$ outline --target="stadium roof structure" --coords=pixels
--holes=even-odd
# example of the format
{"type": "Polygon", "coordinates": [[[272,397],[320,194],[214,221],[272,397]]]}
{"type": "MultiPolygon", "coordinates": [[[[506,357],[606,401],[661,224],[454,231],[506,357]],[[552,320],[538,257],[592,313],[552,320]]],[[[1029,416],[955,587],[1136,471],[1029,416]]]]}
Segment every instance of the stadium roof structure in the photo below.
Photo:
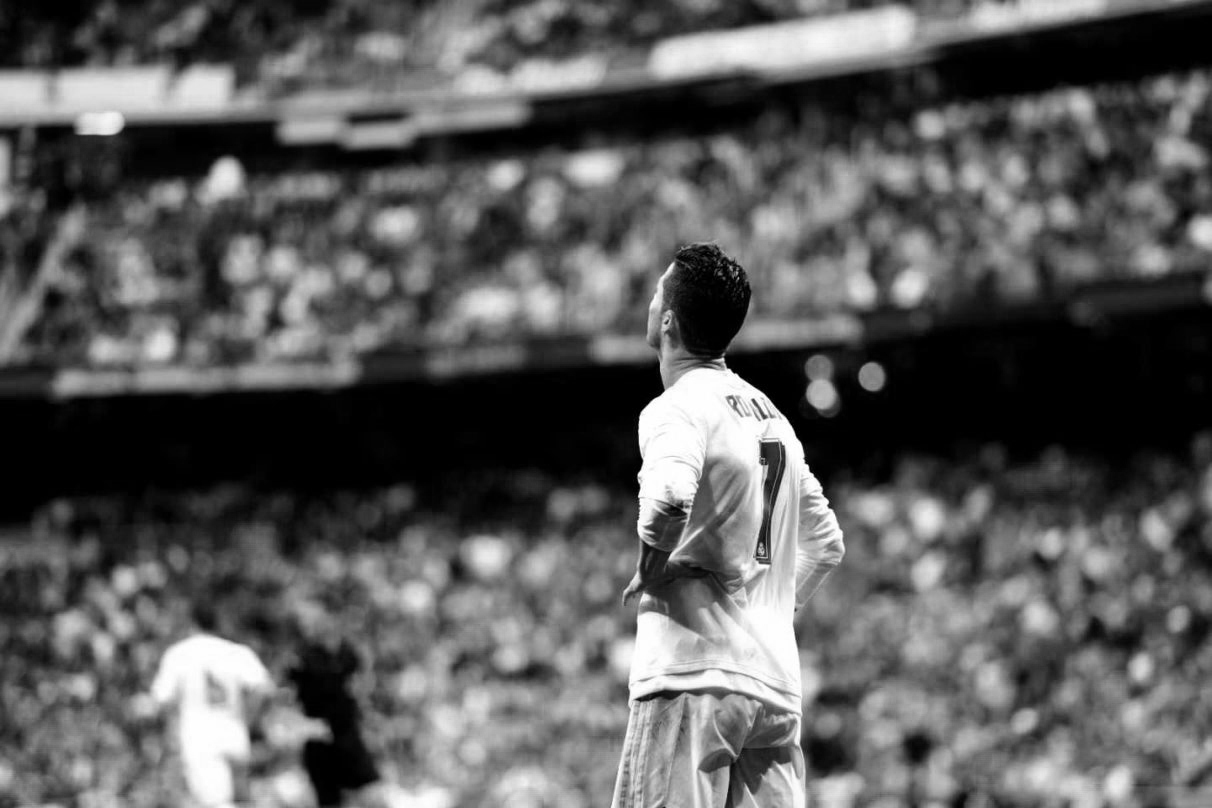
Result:
{"type": "MultiPolygon", "coordinates": [[[[1089,48],[1101,37],[1121,38],[1132,32],[1164,39],[1169,59],[1188,49],[1202,58],[1208,25],[1212,25],[1212,0],[1021,0],[1015,4],[978,5],[967,15],[938,18],[925,17],[902,5],[748,27],[675,36],[622,56],[587,55],[563,61],[533,61],[489,78],[477,73],[399,82],[408,89],[360,88],[316,88],[281,94],[252,87],[237,88],[234,68],[226,65],[193,65],[177,71],[164,65],[48,71],[0,70],[0,128],[77,126],[97,115],[119,115],[124,127],[273,124],[283,145],[335,144],[347,149],[405,148],[422,137],[521,127],[568,109],[583,111],[587,104],[666,99],[670,93],[713,101],[768,89],[930,64],[976,59],[983,72],[1021,73],[1053,52],[1071,54],[1077,37],[1089,48]]],[[[1131,54],[1143,59],[1147,47],[1131,54]]]]}

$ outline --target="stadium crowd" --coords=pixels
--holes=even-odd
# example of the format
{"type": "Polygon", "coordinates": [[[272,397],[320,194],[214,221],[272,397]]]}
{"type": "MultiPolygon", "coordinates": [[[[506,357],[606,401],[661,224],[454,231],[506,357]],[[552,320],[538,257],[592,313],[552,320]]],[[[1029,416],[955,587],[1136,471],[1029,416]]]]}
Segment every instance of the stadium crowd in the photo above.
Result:
{"type": "MultiPolygon", "coordinates": [[[[46,68],[123,65],[168,62],[183,66],[192,63],[220,62],[234,64],[244,82],[269,86],[365,85],[408,70],[418,78],[436,73],[452,76],[471,68],[505,71],[527,61],[562,60],[586,54],[611,56],[647,46],[664,37],[696,31],[729,28],[890,5],[893,0],[750,0],[739,2],[673,0],[596,3],[589,0],[463,0],[456,2],[375,3],[364,0],[309,0],[305,2],[209,0],[176,3],[159,0],[107,0],[103,2],[71,2],[31,8],[0,7],[0,64],[6,67],[46,68]]],[[[903,4],[931,16],[952,16],[979,4],[971,0],[914,0],[903,4]]]]}
{"type": "MultiPolygon", "coordinates": [[[[338,618],[368,663],[359,681],[370,743],[391,782],[434,805],[579,807],[602,804],[611,787],[626,717],[626,681],[634,617],[618,600],[634,562],[633,495],[592,481],[557,481],[536,471],[465,478],[460,486],[398,487],[314,496],[224,488],[203,493],[54,501],[0,543],[0,656],[0,806],[159,807],[178,793],[163,729],[152,717],[146,693],[159,654],[181,631],[189,598],[211,595],[278,676],[290,662],[293,615],[320,608],[338,618]]],[[[827,486],[847,535],[848,557],[799,622],[805,689],[804,743],[812,788],[825,808],[862,804],[1108,806],[1202,804],[1188,796],[1212,788],[1211,706],[1201,695],[1212,672],[1212,434],[1204,433],[1183,457],[1150,452],[1122,464],[1050,450],[1031,460],[1012,460],[996,445],[960,462],[906,455],[889,478],[877,481],[838,476],[827,486]]],[[[307,805],[307,786],[288,753],[260,765],[262,799],[280,805],[307,805]]]]}
{"type": "Polygon", "coordinates": [[[1091,281],[1206,270],[1212,247],[1212,182],[1208,178],[1209,69],[1123,83],[1066,89],[899,112],[876,100],[847,112],[830,106],[774,107],[756,121],[645,142],[605,140],[580,149],[551,148],[365,170],[256,174],[224,157],[204,179],[121,184],[111,199],[88,202],[88,222],[48,281],[40,315],[25,337],[21,359],[95,365],[335,358],[381,349],[572,333],[639,332],[646,298],[671,244],[709,238],[730,246],[755,277],[755,316],[781,320],[886,307],[953,307],[1049,299],[1091,281]]]}

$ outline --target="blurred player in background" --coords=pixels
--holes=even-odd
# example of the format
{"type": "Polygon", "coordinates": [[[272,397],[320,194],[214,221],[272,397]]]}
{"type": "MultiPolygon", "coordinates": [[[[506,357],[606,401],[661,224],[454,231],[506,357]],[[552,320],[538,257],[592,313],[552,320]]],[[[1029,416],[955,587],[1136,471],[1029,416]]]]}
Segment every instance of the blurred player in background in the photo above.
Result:
{"type": "Polygon", "coordinates": [[[295,687],[298,703],[304,714],[324,724],[328,730],[324,736],[310,738],[303,747],[303,763],[313,787],[318,805],[324,808],[343,805],[346,796],[355,794],[359,805],[386,805],[384,794],[375,787],[380,781],[380,774],[362,736],[360,710],[351,689],[352,679],[361,666],[358,654],[341,632],[337,621],[319,606],[300,610],[298,624],[302,637],[296,661],[286,675],[295,687]]]}
{"type": "Polygon", "coordinates": [[[713,244],[694,244],[680,249],[658,283],[648,312],[647,341],[657,351],[664,390],[640,415],[639,555],[636,574],[624,592],[624,602],[640,597],[636,644],[630,675],[630,716],[613,801],[614,808],[719,808],[737,806],[797,808],[806,802],[805,765],[800,745],[801,705],[800,663],[793,618],[844,555],[841,530],[820,485],[807,466],[793,427],[763,394],[725,367],[724,353],[744,322],[751,295],[745,270],[713,244]]]}
{"type": "Polygon", "coordinates": [[[169,647],[163,656],[150,693],[157,704],[175,720],[178,748],[188,790],[194,802],[203,808],[226,808],[248,800],[248,769],[251,753],[250,726],[258,720],[264,702],[274,689],[269,672],[252,648],[220,637],[219,617],[211,603],[197,602],[192,610],[193,633],[169,647]]]}

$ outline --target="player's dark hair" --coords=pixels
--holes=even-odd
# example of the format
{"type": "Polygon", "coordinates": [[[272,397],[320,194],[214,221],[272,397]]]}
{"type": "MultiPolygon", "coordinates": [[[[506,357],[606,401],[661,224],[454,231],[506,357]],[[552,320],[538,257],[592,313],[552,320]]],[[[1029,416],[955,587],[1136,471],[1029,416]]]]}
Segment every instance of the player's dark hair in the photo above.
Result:
{"type": "Polygon", "coordinates": [[[745,270],[714,243],[696,243],[681,247],[675,255],[672,270],[663,282],[663,306],[673,312],[677,318],[683,344],[690,353],[715,357],[723,355],[745,321],[751,296],[751,291],[745,270]]]}
{"type": "Polygon", "coordinates": [[[219,619],[218,612],[214,604],[205,600],[195,600],[191,606],[191,619],[198,628],[206,632],[215,632],[218,627],[219,619]]]}

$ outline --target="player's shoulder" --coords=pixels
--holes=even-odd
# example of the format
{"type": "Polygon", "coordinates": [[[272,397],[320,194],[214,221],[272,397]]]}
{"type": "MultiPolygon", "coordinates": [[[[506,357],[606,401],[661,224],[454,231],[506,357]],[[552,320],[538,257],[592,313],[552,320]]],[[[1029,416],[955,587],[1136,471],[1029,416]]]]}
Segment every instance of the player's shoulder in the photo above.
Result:
{"type": "Polygon", "coordinates": [[[182,654],[180,641],[171,644],[165,649],[161,655],[159,663],[159,671],[161,676],[168,676],[180,667],[182,654]]]}
{"type": "Polygon", "coordinates": [[[260,663],[260,658],[254,649],[249,645],[237,641],[224,638],[217,638],[220,643],[221,652],[225,654],[230,658],[238,661],[242,663],[260,663]]]}
{"type": "Polygon", "coordinates": [[[195,634],[178,640],[170,645],[163,654],[161,664],[166,671],[186,671],[197,668],[215,657],[215,649],[206,635],[195,634]]]}
{"type": "Polygon", "coordinates": [[[237,641],[224,638],[215,638],[216,642],[212,653],[212,659],[230,675],[247,682],[260,682],[268,677],[267,669],[257,652],[249,645],[237,641]]]}
{"type": "Polygon", "coordinates": [[[188,658],[205,652],[205,642],[203,636],[195,634],[176,640],[168,646],[164,653],[165,659],[179,659],[188,658]]]}
{"type": "Polygon", "coordinates": [[[684,386],[684,380],[680,380],[677,384],[667,389],[660,395],[651,400],[640,413],[639,422],[641,435],[673,423],[695,425],[701,420],[701,405],[697,403],[690,386],[684,386]]]}
{"type": "Polygon", "coordinates": [[[260,678],[267,675],[267,669],[264,662],[251,645],[237,645],[239,658],[241,660],[241,664],[248,673],[255,678],[260,678]]]}
{"type": "Polygon", "coordinates": [[[640,421],[649,420],[679,410],[681,397],[677,384],[666,389],[647,403],[640,413],[640,421]]]}
{"type": "Polygon", "coordinates": [[[196,635],[181,642],[189,643],[183,650],[190,656],[203,656],[213,660],[231,661],[233,660],[242,662],[250,657],[256,658],[256,654],[250,646],[228,638],[206,633],[196,635]]]}
{"type": "Polygon", "coordinates": [[[655,409],[681,409],[693,412],[702,404],[704,395],[729,386],[735,377],[730,371],[711,368],[694,368],[684,374],[661,394],[652,400],[648,406],[655,409]]]}

